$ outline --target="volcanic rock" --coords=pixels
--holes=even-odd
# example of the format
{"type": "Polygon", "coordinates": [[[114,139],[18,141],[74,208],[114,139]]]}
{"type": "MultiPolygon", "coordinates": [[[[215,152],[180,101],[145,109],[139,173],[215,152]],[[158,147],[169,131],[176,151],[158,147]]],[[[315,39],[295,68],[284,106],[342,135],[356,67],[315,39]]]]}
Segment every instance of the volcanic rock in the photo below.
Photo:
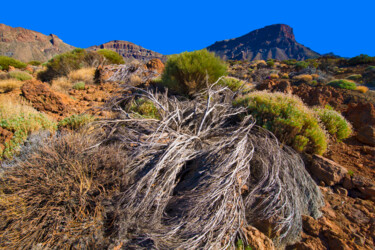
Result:
{"type": "Polygon", "coordinates": [[[312,158],[311,164],[307,164],[307,168],[310,173],[312,174],[313,178],[317,179],[319,181],[324,181],[325,184],[329,186],[333,186],[333,185],[341,183],[348,172],[345,168],[338,164],[333,161],[318,155],[313,155],[312,158]]]}
{"type": "Polygon", "coordinates": [[[271,58],[281,60],[291,59],[304,60],[310,58],[314,58],[319,56],[319,54],[304,46],[296,42],[293,30],[290,26],[283,24],[275,24],[259,29],[253,31],[245,35],[240,37],[217,42],[207,48],[208,50],[216,53],[217,55],[226,60],[266,60],[271,58]]]}
{"type": "Polygon", "coordinates": [[[63,114],[70,111],[74,102],[70,97],[64,94],[56,92],[51,89],[48,84],[35,80],[30,80],[25,83],[21,88],[23,96],[29,101],[31,102],[33,107],[39,111],[44,112],[48,112],[56,114],[63,114]]]}

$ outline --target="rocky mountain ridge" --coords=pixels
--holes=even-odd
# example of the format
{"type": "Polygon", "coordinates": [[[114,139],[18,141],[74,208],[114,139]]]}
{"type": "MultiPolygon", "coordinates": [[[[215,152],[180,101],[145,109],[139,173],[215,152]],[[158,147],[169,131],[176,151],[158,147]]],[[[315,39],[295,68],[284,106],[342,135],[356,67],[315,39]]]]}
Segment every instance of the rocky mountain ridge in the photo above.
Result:
{"type": "Polygon", "coordinates": [[[276,59],[281,60],[292,59],[303,60],[318,57],[319,54],[297,42],[294,35],[293,30],[290,26],[283,24],[275,24],[259,29],[253,31],[243,36],[236,38],[220,41],[217,42],[206,48],[210,51],[213,51],[222,58],[228,60],[259,60],[276,59]]]}
{"type": "Polygon", "coordinates": [[[100,45],[92,46],[86,49],[89,51],[96,51],[102,49],[107,49],[115,51],[119,54],[126,60],[130,61],[134,59],[142,61],[148,61],[148,60],[156,58],[162,60],[163,62],[166,58],[165,56],[157,52],[152,51],[135,44],[127,41],[118,40],[114,40],[100,45]]]}
{"type": "Polygon", "coordinates": [[[48,36],[38,32],[19,27],[15,28],[8,26],[4,24],[0,24],[0,55],[12,57],[18,60],[26,62],[36,60],[44,62],[50,59],[54,56],[71,50],[76,47],[69,45],[65,43],[59,38],[53,34],[48,35],[48,36]]]}

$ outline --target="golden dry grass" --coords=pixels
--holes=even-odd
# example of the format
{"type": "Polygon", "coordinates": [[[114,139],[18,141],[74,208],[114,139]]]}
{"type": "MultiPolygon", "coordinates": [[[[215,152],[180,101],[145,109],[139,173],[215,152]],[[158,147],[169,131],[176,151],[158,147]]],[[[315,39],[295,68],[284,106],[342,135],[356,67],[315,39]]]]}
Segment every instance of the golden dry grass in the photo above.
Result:
{"type": "Polygon", "coordinates": [[[356,90],[362,93],[366,93],[369,89],[368,87],[364,86],[358,86],[357,85],[356,90]]]}
{"type": "Polygon", "coordinates": [[[93,80],[95,72],[95,68],[93,67],[89,68],[84,68],[70,72],[68,76],[68,79],[73,82],[76,82],[83,81],[88,84],[93,82],[93,80]]]}
{"type": "Polygon", "coordinates": [[[17,96],[13,95],[0,95],[0,109],[3,109],[7,111],[5,112],[1,112],[1,118],[4,119],[8,119],[12,117],[16,116],[20,114],[28,115],[31,114],[38,114],[39,112],[30,105],[32,104],[18,95],[17,96]]]}
{"type": "Polygon", "coordinates": [[[313,76],[311,75],[305,74],[301,74],[303,75],[298,75],[293,77],[293,79],[298,81],[309,82],[313,80],[313,76]]]}
{"type": "Polygon", "coordinates": [[[130,76],[130,83],[132,86],[136,86],[142,83],[142,80],[138,75],[134,75],[134,74],[130,76]]]}
{"type": "Polygon", "coordinates": [[[6,79],[4,80],[0,80],[0,93],[4,93],[9,92],[15,89],[20,88],[23,84],[23,82],[16,79],[6,79]]]}
{"type": "Polygon", "coordinates": [[[318,79],[319,77],[319,75],[317,74],[313,74],[311,75],[314,80],[318,79]]]}
{"type": "Polygon", "coordinates": [[[73,84],[68,78],[65,77],[62,77],[52,80],[51,87],[55,91],[63,93],[68,94],[68,91],[72,88],[73,84]]]}
{"type": "Polygon", "coordinates": [[[270,79],[278,79],[279,77],[279,75],[275,73],[271,73],[273,74],[270,74],[270,79]]]}

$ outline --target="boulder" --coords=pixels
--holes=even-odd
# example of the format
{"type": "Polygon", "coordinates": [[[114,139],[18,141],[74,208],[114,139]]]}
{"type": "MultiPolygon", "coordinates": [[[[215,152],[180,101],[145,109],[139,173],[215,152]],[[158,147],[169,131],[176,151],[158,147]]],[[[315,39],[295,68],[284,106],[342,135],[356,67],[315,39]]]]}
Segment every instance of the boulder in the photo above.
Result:
{"type": "Polygon", "coordinates": [[[359,103],[355,104],[349,104],[346,114],[346,118],[351,122],[356,129],[360,129],[366,126],[375,126],[375,108],[373,104],[369,103],[359,103]]]}
{"type": "Polygon", "coordinates": [[[73,103],[74,105],[74,100],[67,95],[57,92],[53,91],[48,84],[35,80],[32,80],[25,82],[21,89],[23,95],[27,100],[31,102],[33,107],[39,111],[44,112],[48,112],[56,114],[62,114],[71,110],[73,103]]]}
{"type": "Polygon", "coordinates": [[[312,176],[314,178],[318,180],[319,181],[324,181],[325,185],[332,186],[341,183],[347,173],[347,169],[338,164],[333,161],[321,156],[317,155],[313,155],[311,162],[311,163],[306,165],[308,170],[312,176]]]}
{"type": "Polygon", "coordinates": [[[375,146],[375,126],[368,125],[359,129],[356,137],[359,141],[363,143],[371,146],[375,146]]]}
{"type": "Polygon", "coordinates": [[[245,231],[246,235],[245,235],[248,242],[252,249],[265,249],[270,250],[275,249],[274,245],[271,239],[270,239],[256,228],[251,226],[247,226],[244,231],[245,231]]]}

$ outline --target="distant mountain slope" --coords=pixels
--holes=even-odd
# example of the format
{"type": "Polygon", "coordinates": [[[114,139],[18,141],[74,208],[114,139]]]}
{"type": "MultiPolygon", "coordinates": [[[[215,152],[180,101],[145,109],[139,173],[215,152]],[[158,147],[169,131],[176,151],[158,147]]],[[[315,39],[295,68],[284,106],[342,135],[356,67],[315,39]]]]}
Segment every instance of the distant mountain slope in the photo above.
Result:
{"type": "Polygon", "coordinates": [[[92,46],[86,49],[86,50],[91,51],[96,51],[100,49],[107,49],[115,51],[121,55],[126,61],[126,59],[130,60],[135,59],[142,61],[147,61],[154,58],[158,58],[162,60],[163,62],[167,58],[163,55],[159,53],[149,50],[130,42],[118,40],[114,40],[97,46],[92,46]]]}
{"type": "Polygon", "coordinates": [[[72,46],[65,43],[55,35],[52,34],[48,36],[38,32],[18,27],[19,28],[13,28],[4,24],[0,24],[0,55],[8,56],[26,62],[33,60],[37,60],[42,62],[46,61],[50,59],[54,56],[71,50],[76,48],[72,46]]]}
{"type": "Polygon", "coordinates": [[[261,59],[266,60],[271,58],[280,60],[291,59],[304,60],[310,58],[318,57],[319,54],[297,42],[293,33],[293,30],[290,26],[282,24],[275,24],[259,29],[253,31],[243,36],[227,40],[217,42],[206,48],[210,51],[214,52],[223,59],[244,60],[254,60],[261,59]]]}

